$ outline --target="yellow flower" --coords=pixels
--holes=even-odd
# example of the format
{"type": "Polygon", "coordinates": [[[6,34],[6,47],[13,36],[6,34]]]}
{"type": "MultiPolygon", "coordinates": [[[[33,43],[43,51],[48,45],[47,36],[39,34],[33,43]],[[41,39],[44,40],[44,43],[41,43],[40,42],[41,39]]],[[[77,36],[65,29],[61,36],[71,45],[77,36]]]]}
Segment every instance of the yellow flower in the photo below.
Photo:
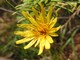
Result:
{"type": "Polygon", "coordinates": [[[24,49],[28,49],[29,48],[33,45],[35,46],[33,47],[39,46],[39,51],[38,55],[39,55],[43,52],[44,48],[46,49],[50,49],[50,44],[54,42],[55,41],[51,38],[54,37],[58,36],[58,34],[56,32],[60,29],[60,25],[59,27],[54,27],[54,25],[55,25],[57,21],[57,17],[55,18],[50,16],[52,16],[52,10],[53,12],[52,5],[49,7],[49,10],[47,14],[46,15],[46,11],[44,7],[40,2],[39,4],[41,8],[41,9],[42,10],[38,11],[34,8],[32,6],[32,10],[34,13],[34,17],[33,17],[28,13],[24,11],[22,11],[22,15],[30,21],[30,23],[26,24],[18,24],[18,26],[27,29],[24,31],[16,31],[15,34],[17,35],[21,35],[19,36],[25,37],[23,39],[16,41],[16,44],[22,44],[20,43],[30,42],[28,45],[24,46],[24,49]]]}

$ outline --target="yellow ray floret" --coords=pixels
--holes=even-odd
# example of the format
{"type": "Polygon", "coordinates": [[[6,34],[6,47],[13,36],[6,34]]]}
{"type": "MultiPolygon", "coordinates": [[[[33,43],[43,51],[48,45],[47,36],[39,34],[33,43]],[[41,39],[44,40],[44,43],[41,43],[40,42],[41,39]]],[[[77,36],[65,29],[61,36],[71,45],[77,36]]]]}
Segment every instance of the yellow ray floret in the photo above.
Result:
{"type": "Polygon", "coordinates": [[[35,17],[32,16],[28,13],[24,11],[21,12],[24,17],[28,19],[27,20],[31,22],[32,23],[24,24],[18,24],[18,26],[25,29],[25,31],[16,31],[15,34],[18,35],[22,36],[24,38],[17,41],[16,40],[16,44],[20,44],[28,42],[26,43],[28,43],[25,47],[24,45],[24,49],[27,49],[34,45],[34,47],[40,46],[39,47],[39,51],[38,55],[40,55],[43,51],[45,49],[50,49],[51,46],[49,45],[55,42],[54,41],[52,37],[56,37],[59,35],[56,33],[60,28],[62,26],[55,27],[55,25],[57,22],[57,16],[56,18],[52,17],[52,9],[53,11],[52,7],[53,9],[52,4],[50,7],[48,13],[46,13],[46,11],[44,7],[40,2],[39,4],[41,8],[40,12],[39,10],[38,12],[33,6],[32,9],[33,13],[34,11],[34,15],[35,17]]]}

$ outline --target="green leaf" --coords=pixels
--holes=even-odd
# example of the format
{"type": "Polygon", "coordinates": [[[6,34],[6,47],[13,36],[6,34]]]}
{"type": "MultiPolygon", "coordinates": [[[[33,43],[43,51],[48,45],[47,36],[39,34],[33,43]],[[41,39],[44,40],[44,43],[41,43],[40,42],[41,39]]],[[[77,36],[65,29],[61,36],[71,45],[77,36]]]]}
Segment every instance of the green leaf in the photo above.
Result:
{"type": "Polygon", "coordinates": [[[74,55],[74,60],[77,60],[77,58],[75,46],[74,39],[72,37],[71,42],[72,48],[74,55]]]}
{"type": "Polygon", "coordinates": [[[72,38],[69,38],[63,46],[62,49],[63,51],[65,47],[71,42],[72,38]]]}
{"type": "MultiPolygon", "coordinates": [[[[63,51],[65,47],[71,42],[73,42],[72,39],[73,41],[74,36],[78,30],[77,28],[72,34],[70,38],[66,41],[67,42],[63,45],[62,49],[63,51]]],[[[73,44],[75,43],[71,43],[73,44]]]]}

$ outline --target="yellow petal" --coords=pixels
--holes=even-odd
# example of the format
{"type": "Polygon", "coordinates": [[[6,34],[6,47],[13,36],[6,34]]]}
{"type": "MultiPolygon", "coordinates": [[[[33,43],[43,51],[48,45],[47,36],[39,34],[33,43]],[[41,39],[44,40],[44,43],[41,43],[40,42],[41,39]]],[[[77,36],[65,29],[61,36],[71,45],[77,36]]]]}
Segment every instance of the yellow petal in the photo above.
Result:
{"type": "Polygon", "coordinates": [[[42,4],[41,1],[39,4],[41,8],[40,17],[41,21],[46,22],[47,21],[46,18],[46,12],[45,8],[42,4]]]}
{"type": "Polygon", "coordinates": [[[47,34],[46,39],[49,43],[53,43],[54,42],[52,38],[48,35],[47,34]]]}
{"type": "Polygon", "coordinates": [[[41,37],[38,37],[38,39],[34,47],[36,47],[40,42],[41,37]]]}
{"type": "Polygon", "coordinates": [[[47,21],[46,19],[42,14],[41,12],[38,18],[37,16],[37,19],[36,19],[38,23],[43,23],[47,21]]]}
{"type": "Polygon", "coordinates": [[[53,23],[52,22],[54,19],[54,17],[52,17],[49,23],[49,25],[53,23]]]}
{"type": "Polygon", "coordinates": [[[25,32],[21,31],[15,31],[14,34],[19,35],[25,37],[27,35],[26,32],[25,30],[25,32]]]}
{"type": "Polygon", "coordinates": [[[24,49],[27,49],[31,47],[36,41],[37,40],[32,40],[28,45],[24,46],[24,49]]]}
{"type": "Polygon", "coordinates": [[[39,18],[43,24],[44,21],[45,23],[45,18],[42,14],[41,12],[39,18]]]}
{"type": "Polygon", "coordinates": [[[34,18],[29,14],[27,12],[23,11],[22,12],[23,16],[27,18],[28,20],[29,18],[29,20],[33,25],[37,26],[38,25],[34,18]]]}
{"type": "Polygon", "coordinates": [[[50,44],[46,39],[45,45],[45,49],[50,49],[50,44]]]}
{"type": "Polygon", "coordinates": [[[51,28],[55,25],[57,21],[57,16],[56,18],[52,20],[51,18],[51,22],[50,27],[51,28]]]}
{"type": "Polygon", "coordinates": [[[43,51],[45,43],[45,39],[43,35],[40,40],[39,51],[38,55],[40,55],[43,51]]]}
{"type": "Polygon", "coordinates": [[[56,37],[59,35],[57,33],[53,33],[49,35],[52,35],[50,36],[56,37]]]}
{"type": "Polygon", "coordinates": [[[28,19],[28,17],[30,17],[28,13],[24,11],[21,12],[24,17],[28,19]]]}
{"type": "Polygon", "coordinates": [[[15,31],[14,34],[19,35],[21,35],[26,34],[22,31],[15,31]]]}
{"type": "Polygon", "coordinates": [[[42,36],[40,40],[40,43],[44,45],[45,41],[46,38],[44,37],[46,36],[42,36]]]}
{"type": "Polygon", "coordinates": [[[43,52],[44,48],[44,44],[43,46],[40,42],[39,51],[38,55],[39,55],[43,52]]]}
{"type": "Polygon", "coordinates": [[[31,24],[17,24],[18,27],[29,29],[34,29],[32,28],[36,27],[31,24]]]}
{"type": "Polygon", "coordinates": [[[45,9],[41,2],[39,4],[41,8],[41,12],[44,17],[45,17],[46,10],[45,9]]]}
{"type": "Polygon", "coordinates": [[[33,35],[34,34],[30,31],[15,31],[14,34],[19,35],[25,37],[32,37],[33,35]]]}
{"type": "Polygon", "coordinates": [[[48,23],[51,18],[53,8],[52,5],[51,5],[48,11],[49,11],[47,15],[47,20],[49,21],[47,21],[48,23]]]}
{"type": "Polygon", "coordinates": [[[16,41],[16,44],[19,44],[27,42],[35,38],[32,38],[34,37],[30,38],[24,38],[20,40],[16,41]]]}
{"type": "Polygon", "coordinates": [[[32,10],[34,13],[35,17],[38,17],[38,11],[33,7],[32,6],[32,10]]]}
{"type": "Polygon", "coordinates": [[[58,31],[61,27],[62,26],[59,26],[55,28],[51,28],[49,32],[49,33],[53,33],[58,31]]]}

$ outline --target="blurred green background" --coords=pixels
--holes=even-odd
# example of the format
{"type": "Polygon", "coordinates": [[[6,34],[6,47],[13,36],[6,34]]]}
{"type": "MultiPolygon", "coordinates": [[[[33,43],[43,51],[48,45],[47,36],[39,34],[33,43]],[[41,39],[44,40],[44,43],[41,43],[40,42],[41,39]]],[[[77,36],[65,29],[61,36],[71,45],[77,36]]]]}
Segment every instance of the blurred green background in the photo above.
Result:
{"type": "Polygon", "coordinates": [[[0,60],[80,60],[80,0],[0,0],[0,60]],[[62,25],[62,26],[59,32],[58,31],[59,37],[55,38],[55,42],[52,46],[50,50],[51,51],[44,51],[44,53],[39,56],[37,55],[38,51],[39,50],[33,47],[29,48],[31,49],[24,50],[23,48],[24,44],[18,45],[15,44],[15,41],[21,38],[21,36],[18,36],[14,35],[14,31],[19,30],[21,30],[21,28],[19,28],[15,25],[18,23],[28,23],[23,17],[20,13],[20,11],[24,10],[26,11],[30,11],[32,7],[33,6],[34,6],[38,9],[40,9],[36,7],[38,7],[38,2],[42,2],[47,9],[49,7],[51,3],[53,3],[54,11],[53,10],[53,15],[57,15],[58,19],[58,21],[57,25],[62,25]]]}

